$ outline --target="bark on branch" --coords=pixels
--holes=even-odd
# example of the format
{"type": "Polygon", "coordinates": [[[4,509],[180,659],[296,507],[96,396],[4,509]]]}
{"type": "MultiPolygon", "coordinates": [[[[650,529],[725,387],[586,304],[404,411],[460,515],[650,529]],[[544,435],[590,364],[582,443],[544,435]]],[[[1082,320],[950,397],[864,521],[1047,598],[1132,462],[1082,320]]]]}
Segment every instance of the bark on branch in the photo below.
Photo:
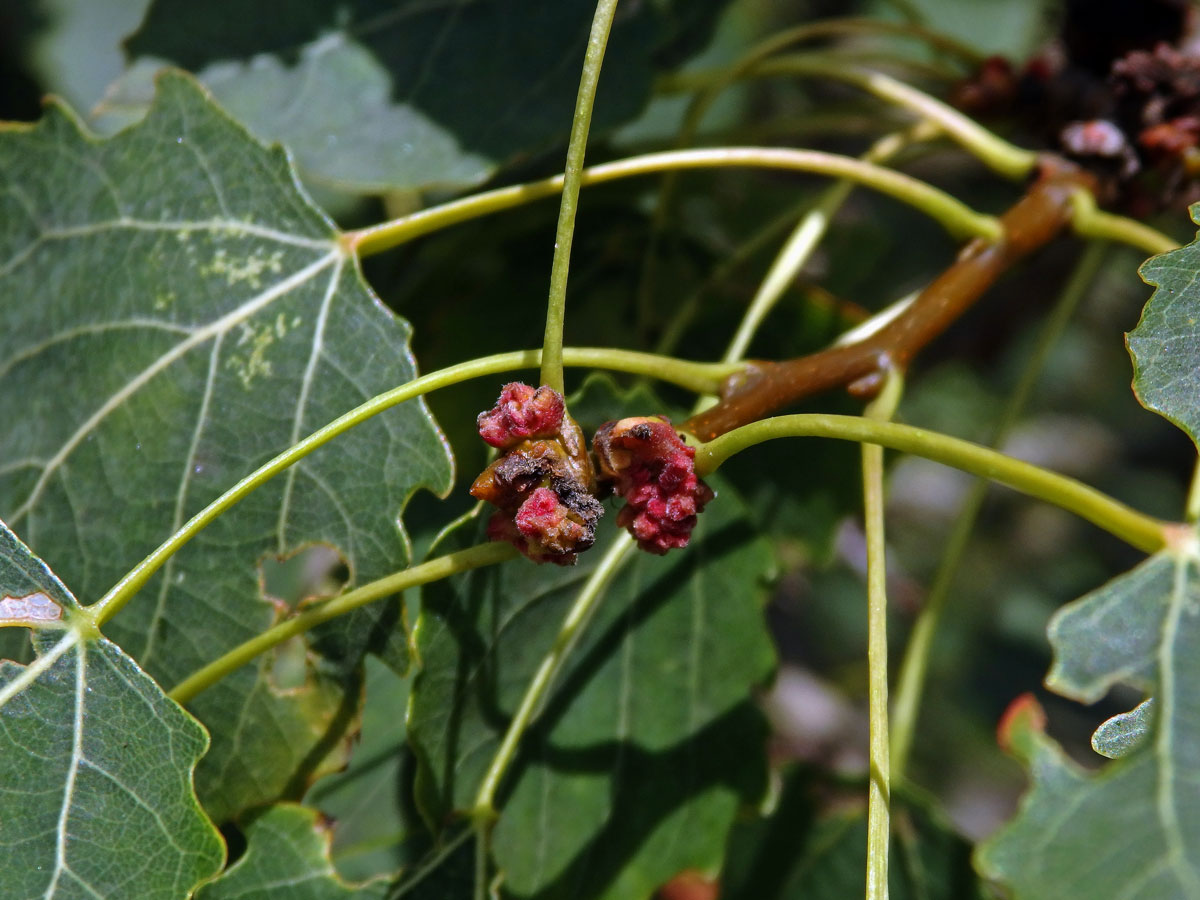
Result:
{"type": "Polygon", "coordinates": [[[805,397],[837,387],[848,386],[857,394],[872,395],[889,368],[905,368],[919,351],[964,313],[1001,275],[1022,258],[1053,240],[1070,222],[1072,214],[1072,193],[1082,186],[1093,190],[1092,178],[1073,165],[1053,156],[1043,159],[1039,177],[1024,196],[1000,218],[1005,234],[999,242],[978,238],[967,244],[954,262],[913,301],[897,318],[861,341],[784,362],[753,361],[724,384],[721,402],[691,418],[682,428],[706,442],[733,429],[762,418],[805,397]]]}

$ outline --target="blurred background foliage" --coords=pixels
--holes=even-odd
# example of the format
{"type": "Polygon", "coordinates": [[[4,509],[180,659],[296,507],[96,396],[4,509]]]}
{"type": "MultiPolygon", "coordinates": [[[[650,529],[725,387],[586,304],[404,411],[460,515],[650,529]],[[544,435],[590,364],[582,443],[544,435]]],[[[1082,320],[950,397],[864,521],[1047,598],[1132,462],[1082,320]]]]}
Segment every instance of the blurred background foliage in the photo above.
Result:
{"type": "MultiPolygon", "coordinates": [[[[938,807],[963,837],[978,841],[1011,814],[1026,777],[996,746],[994,727],[1007,705],[1023,691],[1034,691],[1050,712],[1050,730],[1083,764],[1098,765],[1087,738],[1100,722],[1141,699],[1122,695],[1085,709],[1041,689],[1050,658],[1044,629],[1052,611],[1135,564],[1137,552],[1063,512],[993,488],[968,547],[931,660],[929,682],[908,776],[921,791],[912,808],[922,823],[938,807]]],[[[852,785],[863,783],[866,750],[865,553],[858,517],[859,457],[851,445],[804,441],[762,447],[724,470],[776,542],[780,575],[768,613],[782,662],[779,676],[760,699],[774,727],[773,752],[781,772],[776,808],[833,834],[845,826],[847,854],[863,853],[852,785]]],[[[587,189],[583,197],[570,274],[567,344],[670,350],[688,358],[717,359],[797,215],[824,187],[820,179],[775,173],[720,171],[681,175],[663,207],[653,178],[587,189]]],[[[1137,277],[1138,253],[1114,248],[1055,347],[1028,409],[1004,449],[1091,483],[1150,514],[1178,517],[1193,461],[1185,435],[1136,404],[1124,340],[1151,291],[1137,277]]],[[[414,351],[424,372],[471,357],[539,344],[558,204],[552,200],[455,227],[365,262],[366,274],[383,301],[414,324],[414,351]]],[[[784,359],[820,347],[854,323],[930,280],[953,256],[956,247],[933,223],[895,202],[861,191],[854,194],[751,346],[750,356],[784,359]]],[[[1026,365],[1040,325],[1082,250],[1069,236],[1019,268],[915,362],[899,420],[984,442],[1026,365]]],[[[0,119],[34,119],[43,93],[58,93],[100,128],[113,108],[102,103],[111,84],[128,75],[145,0],[0,0],[0,119]]],[[[1021,62],[1051,39],[1063,14],[1062,3],[1043,0],[731,0],[714,24],[678,39],[700,51],[681,70],[700,73],[734,62],[755,42],[785,27],[826,17],[859,16],[918,22],[953,35],[983,55],[997,53],[1021,62]]],[[[706,116],[695,142],[780,144],[858,154],[898,120],[889,110],[846,89],[783,77],[762,77],[732,86],[706,116]]],[[[894,460],[890,471],[889,536],[893,659],[897,663],[971,479],[917,459],[894,460]]],[[[473,417],[494,399],[498,385],[485,379],[441,392],[430,403],[458,456],[458,485],[448,501],[418,496],[405,517],[421,551],[450,518],[470,508],[465,488],[484,460],[473,417]]],[[[675,58],[661,65],[635,115],[604,113],[622,99],[601,93],[590,163],[674,145],[687,97],[671,89],[675,58]]],[[[969,71],[912,40],[864,35],[827,42],[827,50],[865,58],[944,97],[969,71]]],[[[943,144],[904,156],[896,165],[985,210],[1000,211],[1020,194],[953,147],[943,144]]],[[[448,195],[446,184],[411,185],[391,191],[347,190],[313,179],[315,193],[346,227],[375,222],[448,195]]],[[[492,154],[467,180],[497,186],[549,174],[561,167],[562,135],[546,131],[522,150],[492,154]]],[[[730,867],[729,896],[761,896],[804,882],[804,871],[739,871],[739,846],[773,838],[737,833],[730,867]]],[[[367,765],[402,784],[412,767],[366,733],[367,765]]],[[[347,873],[363,878],[404,859],[358,849],[342,862],[347,873]]],[[[353,812],[337,806],[344,782],[329,781],[309,798],[357,828],[353,812]]],[[[1183,210],[1164,211],[1154,224],[1183,241],[1192,231],[1183,210]]],[[[842,395],[806,402],[804,410],[857,411],[857,403],[842,395]]],[[[665,407],[685,410],[690,398],[663,388],[665,407]]],[[[401,703],[407,687],[397,682],[386,695],[401,703]]],[[[369,705],[367,727],[389,715],[369,705]]],[[[480,106],[463,113],[487,117],[496,111],[480,106]]],[[[372,670],[372,683],[395,677],[372,670]]]]}

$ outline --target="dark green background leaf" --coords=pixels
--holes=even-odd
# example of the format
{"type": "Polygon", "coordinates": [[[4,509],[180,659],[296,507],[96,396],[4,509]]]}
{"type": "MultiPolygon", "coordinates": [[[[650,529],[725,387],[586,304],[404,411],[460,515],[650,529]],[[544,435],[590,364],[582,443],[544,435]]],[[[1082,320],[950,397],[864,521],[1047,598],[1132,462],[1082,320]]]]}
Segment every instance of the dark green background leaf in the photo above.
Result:
{"type": "MultiPolygon", "coordinates": [[[[286,0],[246,4],[232,0],[197,5],[176,0],[156,0],[127,46],[131,59],[165,60],[194,71],[261,138],[286,141],[307,180],[355,192],[474,185],[517,155],[539,152],[566,138],[594,4],[588,0],[478,0],[468,3],[428,3],[421,0],[353,0],[340,4],[286,0]]],[[[619,7],[606,55],[592,128],[597,133],[636,116],[647,100],[657,65],[675,65],[707,37],[724,0],[660,0],[619,7]]]]}
{"type": "MultiPolygon", "coordinates": [[[[372,395],[412,377],[407,326],[380,306],[337,240],[337,232],[300,192],[282,150],[266,150],[209,102],[191,79],[176,74],[163,79],[154,109],[142,124],[109,140],[95,141],[63,110],[53,106],[37,126],[0,132],[0,171],[9,187],[0,197],[0,295],[6,298],[6,327],[0,334],[0,412],[14,424],[0,438],[0,508],[81,595],[94,600],[154,546],[215,496],[289,444],[372,395]]],[[[359,584],[405,565],[408,551],[396,518],[416,488],[448,489],[451,463],[438,429],[418,402],[371,421],[256,492],[177,555],[105,631],[166,688],[287,613],[260,596],[257,562],[318,540],[337,548],[359,584]]],[[[307,683],[282,692],[272,682],[269,658],[243,669],[192,704],[215,738],[196,779],[207,807],[217,820],[302,787],[351,722],[358,695],[342,686],[376,626],[390,628],[396,613],[384,605],[324,632],[321,657],[311,659],[307,683]]]]}
{"type": "MultiPolygon", "coordinates": [[[[637,553],[620,572],[559,678],[554,694],[511,774],[494,834],[494,851],[508,890],[521,897],[643,897],[683,868],[714,869],[720,862],[724,834],[740,804],[754,801],[761,786],[764,735],[759,715],[744,700],[771,672],[774,657],[762,615],[764,580],[773,567],[768,545],[747,528],[744,508],[732,489],[718,485],[719,497],[704,512],[690,548],[661,558],[637,553]]],[[[574,568],[536,567],[523,560],[466,575],[425,590],[417,647],[423,666],[414,687],[409,736],[421,761],[416,795],[428,820],[439,824],[456,810],[468,809],[508,720],[569,606],[614,535],[610,509],[598,543],[574,568]]]]}
{"type": "MultiPolygon", "coordinates": [[[[829,812],[824,808],[847,800],[817,772],[800,766],[784,776],[783,787],[769,816],[735,828],[731,836],[728,860],[721,879],[721,897],[725,900],[840,900],[865,894],[867,812],[862,808],[829,812]]],[[[889,857],[889,897],[893,900],[972,900],[983,895],[970,863],[970,845],[931,810],[928,802],[897,792],[892,808],[892,841],[889,857]]],[[[852,802],[861,804],[865,784],[852,802]]]]}
{"type": "Polygon", "coordinates": [[[395,872],[420,858],[430,845],[428,833],[412,802],[411,785],[416,763],[405,741],[404,715],[408,699],[409,682],[373,656],[366,660],[365,699],[362,712],[361,736],[346,769],[318,781],[305,797],[305,803],[316,808],[333,820],[332,858],[340,874],[355,881],[395,872]]]}

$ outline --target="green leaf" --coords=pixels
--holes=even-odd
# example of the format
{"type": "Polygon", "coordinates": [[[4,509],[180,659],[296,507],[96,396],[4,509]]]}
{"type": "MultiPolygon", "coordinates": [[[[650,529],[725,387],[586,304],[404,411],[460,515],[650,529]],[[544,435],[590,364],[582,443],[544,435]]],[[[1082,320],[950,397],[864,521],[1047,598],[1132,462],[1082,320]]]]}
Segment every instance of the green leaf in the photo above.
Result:
{"type": "Polygon", "coordinates": [[[360,880],[395,872],[416,861],[429,845],[428,833],[413,806],[411,785],[416,763],[406,743],[403,713],[408,701],[409,681],[372,656],[366,660],[365,699],[362,712],[361,736],[347,769],[320,780],[307,795],[304,802],[319,809],[333,821],[332,857],[337,869],[345,877],[360,880]]]}
{"type": "Polygon", "coordinates": [[[1142,743],[1149,732],[1153,718],[1153,698],[1142,702],[1131,711],[1114,716],[1100,725],[1092,736],[1091,745],[1096,752],[1111,759],[1119,758],[1128,754],[1142,743]]]}
{"type": "Polygon", "coordinates": [[[119,42],[138,26],[149,4],[149,0],[21,0],[35,21],[26,42],[30,66],[38,76],[44,89],[61,97],[75,109],[90,110],[100,101],[106,87],[121,75],[126,63],[119,42]]]}
{"type": "MultiPolygon", "coordinates": [[[[827,805],[844,806],[847,798],[836,796],[839,789],[816,772],[800,766],[787,775],[770,816],[735,828],[731,836],[728,860],[721,876],[721,897],[727,900],[832,900],[862,896],[865,890],[867,821],[860,794],[857,808],[828,812],[827,805]]],[[[892,839],[889,857],[889,897],[893,900],[971,900],[982,897],[981,886],[970,865],[970,845],[921,799],[897,792],[892,805],[892,839]]]]}
{"type": "MultiPolygon", "coordinates": [[[[156,0],[127,46],[132,59],[166,60],[194,71],[261,138],[286,141],[307,180],[354,192],[475,185],[513,157],[544,151],[567,137],[594,3],[553,1],[484,0],[467,4],[431,4],[418,0],[355,0],[340,4],[279,0],[247,6],[234,0],[196,5],[176,0],[156,0]]],[[[592,125],[596,133],[633,118],[646,103],[658,62],[674,65],[706,37],[724,0],[662,2],[635,4],[620,12],[611,35],[592,125]]]]}
{"type": "MultiPolygon", "coordinates": [[[[1137,327],[1127,335],[1127,342],[1134,364],[1134,390],[1142,405],[1160,414],[1182,429],[1200,446],[1200,393],[1196,389],[1200,374],[1200,288],[1196,283],[1195,274],[1200,267],[1200,240],[1153,258],[1143,264],[1139,271],[1143,279],[1156,289],[1144,309],[1137,327]]],[[[1200,224],[1200,206],[1192,206],[1191,213],[1193,220],[1200,224]]]]}
{"type": "MultiPolygon", "coordinates": [[[[82,596],[97,598],[143,556],[217,495],[289,444],[372,395],[410,379],[414,370],[407,347],[408,327],[378,304],[329,222],[305,199],[281,149],[265,149],[211,103],[190,77],[168,75],[145,122],[106,141],[92,140],[63,108],[52,106],[37,126],[0,131],[0,171],[8,187],[0,196],[0,295],[6,298],[0,342],[0,413],[12,424],[0,437],[0,509],[82,596]]],[[[288,613],[260,595],[258,561],[267,553],[284,554],[318,541],[336,548],[359,584],[405,566],[409,552],[397,516],[419,486],[445,492],[452,474],[446,446],[423,405],[414,402],[368,422],[257,491],[176,555],[105,631],[166,688],[288,613]]],[[[215,738],[196,778],[209,813],[219,820],[303,787],[340,740],[358,700],[344,685],[376,628],[391,627],[396,609],[384,603],[322,632],[322,656],[310,658],[307,683],[283,692],[271,683],[271,659],[261,659],[197,698],[192,707],[215,738]]]]}
{"type": "Polygon", "coordinates": [[[166,696],[117,646],[93,633],[82,618],[75,599],[49,569],[0,522],[0,609],[8,610],[5,625],[22,624],[37,630],[37,657],[27,666],[0,659],[0,855],[4,860],[4,896],[179,898],[220,869],[224,853],[223,842],[199,806],[191,785],[192,770],[208,743],[203,729],[166,696]],[[22,605],[28,616],[13,616],[22,605]]]}
{"type": "MultiPolygon", "coordinates": [[[[725,834],[740,804],[755,801],[762,786],[765,734],[759,713],[745,699],[769,675],[775,660],[762,615],[763,581],[772,568],[769,546],[747,527],[745,510],[733,490],[718,484],[719,496],[702,515],[690,548],[661,557],[638,553],[621,570],[565,666],[501,793],[501,815],[493,830],[493,851],[508,891],[520,897],[643,897],[684,868],[713,870],[720,864],[725,834]]],[[[573,569],[533,565],[522,559],[436,585],[425,590],[416,646],[423,666],[415,682],[409,723],[410,739],[420,759],[416,796],[427,819],[440,824],[455,811],[468,810],[511,716],[575,596],[615,533],[614,512],[607,512],[597,545],[573,569]]]]}
{"type": "Polygon", "coordinates": [[[1114,685],[1124,683],[1149,692],[1160,678],[1160,653],[1173,636],[1162,632],[1170,620],[1172,606],[1183,602],[1190,583],[1186,578],[1186,560],[1163,553],[1150,557],[1137,568],[1059,610],[1049,622],[1048,634],[1055,658],[1046,679],[1047,686],[1059,694],[1090,704],[1102,698],[1114,685]]]}
{"type": "MultiPolygon", "coordinates": [[[[199,78],[227,110],[264,139],[283,142],[292,154],[301,175],[308,185],[367,195],[412,188],[457,188],[479,184],[495,169],[495,161],[461,148],[455,137],[412,105],[392,103],[390,76],[369,50],[347,35],[334,34],[305,46],[294,65],[286,64],[276,56],[259,56],[248,62],[217,62],[200,71],[199,78]]],[[[98,123],[106,130],[138,119],[148,104],[161,62],[143,59],[130,68],[114,85],[105,98],[98,123]]]]}
{"type": "Polygon", "coordinates": [[[1154,692],[1153,726],[1136,747],[1095,774],[1087,773],[1067,757],[1053,740],[1035,731],[1025,743],[1034,783],[1016,818],[982,847],[977,861],[984,873],[1009,885],[1016,897],[1154,898],[1158,900],[1200,897],[1200,807],[1193,778],[1200,765],[1200,707],[1194,687],[1200,678],[1200,560],[1194,540],[1179,550],[1160,553],[1111,583],[1063,608],[1051,623],[1050,633],[1057,657],[1047,683],[1058,692],[1086,702],[1096,699],[1115,683],[1130,684],[1154,692]]]}
{"type": "Polygon", "coordinates": [[[278,804],[260,815],[246,829],[247,846],[244,855],[218,878],[197,892],[196,900],[241,900],[248,897],[285,897],[289,900],[367,900],[384,897],[388,891],[386,882],[378,881],[362,886],[348,884],[338,877],[329,858],[330,838],[328,829],[315,810],[294,804],[278,804]]]}

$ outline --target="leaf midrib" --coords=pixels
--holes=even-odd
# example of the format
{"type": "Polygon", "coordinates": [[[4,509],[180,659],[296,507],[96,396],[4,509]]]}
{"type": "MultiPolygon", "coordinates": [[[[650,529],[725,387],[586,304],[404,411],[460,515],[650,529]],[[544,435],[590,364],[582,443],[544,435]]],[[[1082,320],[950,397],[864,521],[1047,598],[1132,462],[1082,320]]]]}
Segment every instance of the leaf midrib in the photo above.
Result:
{"type": "MultiPolygon", "coordinates": [[[[211,338],[221,335],[286,294],[314,278],[322,271],[342,258],[341,251],[334,249],[266,289],[206,326],[199,328],[144,368],[120,389],[109,396],[61,446],[45,465],[27,498],[10,517],[9,524],[14,525],[30,514],[49,481],[67,458],[100,423],[155,377],[193,349],[211,338]]],[[[33,520],[31,516],[25,533],[27,542],[35,542],[33,520]]]]}

